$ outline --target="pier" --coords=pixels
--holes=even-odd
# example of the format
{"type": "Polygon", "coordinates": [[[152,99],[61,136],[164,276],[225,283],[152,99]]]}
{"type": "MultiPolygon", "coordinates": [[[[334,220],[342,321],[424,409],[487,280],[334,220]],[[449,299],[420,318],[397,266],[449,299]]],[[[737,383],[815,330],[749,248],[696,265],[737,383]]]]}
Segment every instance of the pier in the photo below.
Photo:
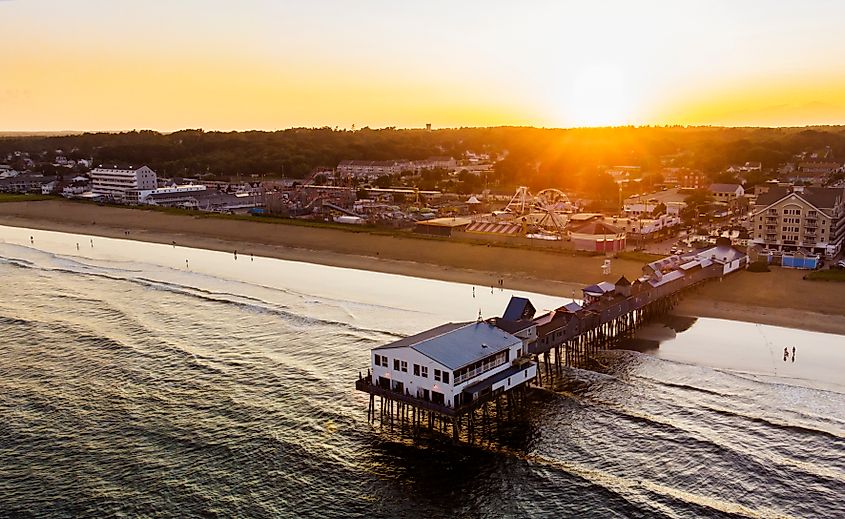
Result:
{"type": "Polygon", "coordinates": [[[564,367],[590,368],[597,353],[632,335],[641,326],[669,312],[685,294],[704,283],[718,281],[747,264],[747,255],[731,246],[728,240],[720,239],[714,247],[687,254],[670,256],[645,265],[641,276],[632,281],[622,276],[614,284],[605,281],[582,288],[582,304],[573,302],[539,316],[529,299],[513,297],[502,316],[470,323],[450,323],[372,350],[371,368],[355,382],[356,389],[369,394],[368,420],[382,428],[415,438],[426,432],[449,434],[453,440],[473,443],[487,434],[490,427],[521,412],[530,385],[550,386],[564,374],[564,367]]]}

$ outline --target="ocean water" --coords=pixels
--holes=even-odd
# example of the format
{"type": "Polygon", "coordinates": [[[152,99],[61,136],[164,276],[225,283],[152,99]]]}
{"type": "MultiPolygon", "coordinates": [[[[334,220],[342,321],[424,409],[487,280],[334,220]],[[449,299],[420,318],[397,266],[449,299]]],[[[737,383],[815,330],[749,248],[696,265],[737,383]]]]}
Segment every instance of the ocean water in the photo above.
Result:
{"type": "MultiPolygon", "coordinates": [[[[150,516],[267,517],[844,517],[845,477],[845,340],[838,336],[726,321],[671,319],[644,329],[636,341],[603,355],[603,372],[567,369],[567,380],[553,389],[535,388],[529,394],[528,412],[502,443],[480,446],[402,440],[366,423],[367,397],[352,389],[359,372],[367,368],[370,348],[449,320],[468,320],[500,313],[512,291],[260,258],[136,242],[0,227],[0,517],[150,516]],[[783,347],[797,347],[796,362],[781,360],[783,347]]],[[[564,300],[527,293],[539,309],[553,308],[564,300]]]]}

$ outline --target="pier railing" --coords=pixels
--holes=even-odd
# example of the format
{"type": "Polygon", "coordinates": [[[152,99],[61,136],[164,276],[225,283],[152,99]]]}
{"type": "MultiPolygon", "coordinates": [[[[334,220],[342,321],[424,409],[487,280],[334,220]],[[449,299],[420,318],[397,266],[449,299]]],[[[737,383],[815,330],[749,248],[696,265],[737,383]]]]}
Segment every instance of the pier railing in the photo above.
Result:
{"type": "Polygon", "coordinates": [[[387,389],[372,383],[368,378],[359,378],[355,384],[356,389],[376,396],[379,396],[410,404],[418,408],[449,416],[455,416],[477,408],[481,402],[476,400],[455,407],[439,404],[426,400],[414,397],[410,395],[387,389]]]}

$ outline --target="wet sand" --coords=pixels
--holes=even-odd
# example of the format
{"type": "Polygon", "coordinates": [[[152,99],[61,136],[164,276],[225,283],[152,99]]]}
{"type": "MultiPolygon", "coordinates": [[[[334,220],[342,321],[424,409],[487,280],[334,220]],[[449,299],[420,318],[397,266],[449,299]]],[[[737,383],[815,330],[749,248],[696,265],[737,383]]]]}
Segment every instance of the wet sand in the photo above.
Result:
{"type": "MultiPolygon", "coordinates": [[[[582,286],[603,280],[614,281],[622,274],[632,279],[641,273],[642,263],[614,258],[611,276],[601,276],[602,257],[573,256],[561,253],[462,243],[445,240],[357,231],[185,215],[57,200],[36,202],[13,202],[0,204],[0,224],[48,230],[180,245],[213,250],[229,251],[305,262],[496,287],[500,278],[508,288],[565,297],[578,296],[582,286]]],[[[680,314],[723,318],[835,333],[845,334],[845,287],[834,283],[803,281],[799,271],[780,270],[765,274],[739,273],[720,283],[710,283],[684,299],[677,310],[680,314]]]]}

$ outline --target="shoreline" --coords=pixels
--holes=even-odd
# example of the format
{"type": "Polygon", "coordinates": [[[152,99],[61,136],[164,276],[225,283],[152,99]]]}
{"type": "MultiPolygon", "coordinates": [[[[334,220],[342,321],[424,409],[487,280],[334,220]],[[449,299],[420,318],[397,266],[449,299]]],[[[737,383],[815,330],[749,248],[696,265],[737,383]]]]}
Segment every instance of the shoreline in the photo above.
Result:
{"type": "MultiPolygon", "coordinates": [[[[574,256],[555,253],[398,236],[260,222],[179,215],[127,208],[107,207],[55,200],[36,202],[10,202],[0,204],[0,225],[166,244],[176,243],[181,246],[227,252],[234,251],[273,258],[483,286],[497,286],[499,278],[510,289],[568,298],[580,295],[580,287],[603,280],[614,282],[622,274],[630,279],[639,275],[642,264],[628,260],[613,259],[613,274],[602,278],[600,268],[603,257],[574,256]]],[[[845,335],[845,301],[837,284],[803,281],[801,271],[778,270],[767,274],[735,273],[721,283],[710,283],[685,296],[673,313],[690,316],[726,319],[845,335]]]]}

